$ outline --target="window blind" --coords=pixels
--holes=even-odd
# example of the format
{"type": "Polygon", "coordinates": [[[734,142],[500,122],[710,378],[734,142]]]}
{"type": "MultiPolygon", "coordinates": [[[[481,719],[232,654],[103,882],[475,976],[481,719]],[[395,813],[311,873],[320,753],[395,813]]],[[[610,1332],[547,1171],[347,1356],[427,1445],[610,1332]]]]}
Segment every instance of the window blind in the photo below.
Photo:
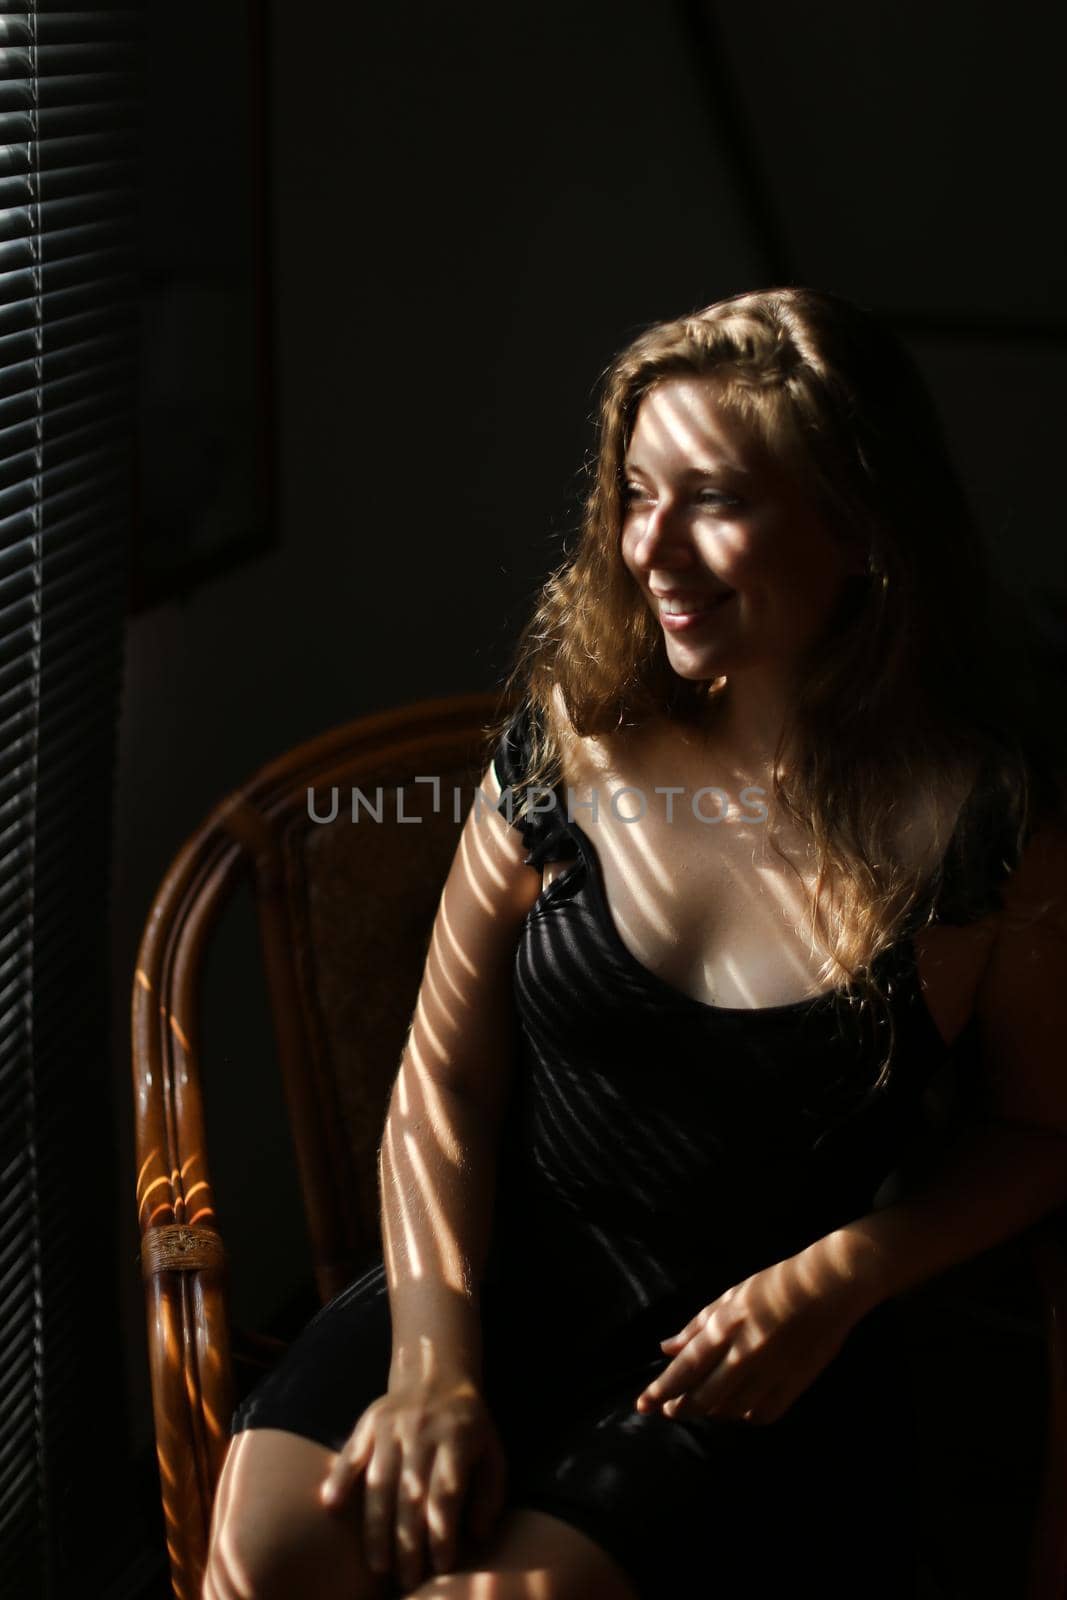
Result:
{"type": "Polygon", "coordinates": [[[131,524],[141,7],[58,6],[39,0],[28,8],[0,4],[0,1594],[23,1597],[100,1592],[90,1577],[104,1531],[100,1498],[118,1393],[110,1141],[107,938],[111,800],[131,524]]]}

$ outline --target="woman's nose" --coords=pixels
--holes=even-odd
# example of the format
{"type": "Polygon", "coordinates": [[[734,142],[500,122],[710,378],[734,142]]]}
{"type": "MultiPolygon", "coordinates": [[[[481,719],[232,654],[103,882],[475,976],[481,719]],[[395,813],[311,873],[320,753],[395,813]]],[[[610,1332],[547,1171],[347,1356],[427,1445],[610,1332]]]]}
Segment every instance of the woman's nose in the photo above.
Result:
{"type": "Polygon", "coordinates": [[[645,517],[634,551],[635,558],[641,567],[684,566],[691,564],[694,554],[691,539],[681,509],[661,500],[645,517]]]}

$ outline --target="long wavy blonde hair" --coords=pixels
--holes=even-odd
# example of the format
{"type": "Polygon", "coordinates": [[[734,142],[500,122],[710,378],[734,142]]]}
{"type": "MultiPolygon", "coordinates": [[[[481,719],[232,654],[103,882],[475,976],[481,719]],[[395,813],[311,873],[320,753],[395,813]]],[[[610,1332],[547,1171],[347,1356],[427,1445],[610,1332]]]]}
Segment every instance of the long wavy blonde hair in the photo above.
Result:
{"type": "Polygon", "coordinates": [[[531,707],[532,752],[523,786],[555,787],[563,775],[551,700],[560,694],[575,735],[627,738],[652,718],[706,722],[728,691],[728,677],[710,683],[681,679],[669,664],[660,627],[620,556],[625,455],[641,399],[662,379],[678,376],[714,379],[717,397],[810,492],[832,530],[866,547],[867,574],[846,579],[840,601],[799,672],[773,763],[773,802],[814,844],[817,880],[810,904],[813,943],[820,907],[830,906],[820,929],[829,947],[822,978],[843,969],[846,997],[893,1020],[872,966],[881,952],[937,914],[959,922],[986,906],[990,879],[1016,865],[1038,809],[1062,805],[1062,791],[1035,750],[1042,737],[1008,658],[1004,603],[948,452],[926,385],[900,342],[873,316],[834,296],[798,287],[743,294],[644,330],[608,367],[601,382],[598,439],[577,547],[549,574],[520,638],[488,741],[495,746],[519,701],[531,707]],[[898,856],[900,801],[978,773],[946,858],[932,869],[906,865],[898,856]],[[937,905],[948,866],[955,867],[956,906],[937,905]]]}

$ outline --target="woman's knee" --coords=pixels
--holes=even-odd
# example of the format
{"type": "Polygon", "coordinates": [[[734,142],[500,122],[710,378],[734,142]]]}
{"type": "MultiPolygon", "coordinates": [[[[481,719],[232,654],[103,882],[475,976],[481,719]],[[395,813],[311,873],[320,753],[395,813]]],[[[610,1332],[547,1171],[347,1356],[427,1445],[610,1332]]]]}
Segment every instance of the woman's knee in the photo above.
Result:
{"type": "Polygon", "coordinates": [[[203,1600],[334,1600],[375,1600],[384,1593],[383,1580],[367,1569],[355,1520],[331,1516],[319,1502],[318,1491],[333,1458],[327,1448],[296,1435],[273,1429],[253,1429],[234,1436],[220,1479],[214,1509],[203,1600]]]}

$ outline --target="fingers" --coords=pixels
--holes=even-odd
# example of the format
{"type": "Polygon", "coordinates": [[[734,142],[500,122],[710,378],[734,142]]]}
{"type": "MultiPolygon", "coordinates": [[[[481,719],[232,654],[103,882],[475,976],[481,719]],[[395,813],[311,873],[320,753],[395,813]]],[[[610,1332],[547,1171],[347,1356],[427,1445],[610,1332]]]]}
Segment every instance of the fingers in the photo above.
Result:
{"type": "Polygon", "coordinates": [[[362,1472],[362,1511],[364,1554],[369,1568],[380,1576],[394,1571],[406,1590],[419,1586],[429,1565],[437,1574],[451,1570],[457,1562],[462,1513],[469,1482],[471,1519],[475,1538],[489,1537],[505,1500],[506,1463],[494,1433],[471,1471],[471,1442],[463,1436],[438,1442],[415,1431],[401,1430],[373,1435],[353,1437],[353,1445],[341,1455],[323,1486],[322,1497],[332,1511],[350,1503],[362,1472]]]}
{"type": "Polygon", "coordinates": [[[637,1399],[636,1408],[640,1411],[645,1411],[690,1391],[724,1360],[728,1352],[725,1344],[712,1336],[708,1328],[703,1328],[693,1335],[669,1364],[645,1389],[637,1399]]]}
{"type": "Polygon", "coordinates": [[[335,1515],[349,1510],[357,1488],[362,1489],[362,1514],[365,1558],[372,1571],[381,1575],[391,1570],[394,1556],[394,1534],[397,1518],[397,1480],[402,1466],[402,1449],[393,1433],[376,1430],[375,1412],[369,1411],[357,1426],[345,1447],[337,1456],[320,1490],[320,1498],[325,1507],[335,1515]]]}
{"type": "Polygon", "coordinates": [[[397,1509],[397,1485],[401,1464],[401,1448],[398,1441],[390,1434],[378,1439],[364,1478],[364,1537],[366,1560],[372,1571],[382,1575],[391,1570],[393,1556],[397,1509]]]}
{"type": "Polygon", "coordinates": [[[764,1379],[751,1373],[743,1374],[737,1361],[729,1362],[723,1361],[706,1380],[697,1383],[677,1400],[663,1407],[667,1415],[693,1417],[703,1415],[741,1417],[747,1409],[756,1407],[762,1398],[766,1387],[764,1379]]]}
{"type": "Polygon", "coordinates": [[[732,1382],[718,1380],[722,1371],[721,1366],[708,1382],[697,1386],[694,1390],[663,1406],[663,1413],[673,1418],[691,1419],[703,1417],[727,1420],[739,1420],[750,1425],[766,1425],[777,1421],[788,1409],[795,1395],[791,1385],[771,1382],[767,1373],[732,1382]]]}
{"type": "Polygon", "coordinates": [[[713,1311],[713,1305],[704,1308],[699,1312],[678,1332],[661,1341],[661,1348],[670,1347],[676,1351],[705,1326],[713,1311]]]}
{"type": "Polygon", "coordinates": [[[741,1395],[762,1391],[765,1374],[759,1371],[760,1363],[735,1344],[722,1351],[713,1369],[700,1371],[674,1401],[668,1415],[696,1415],[728,1410],[731,1414],[737,1409],[736,1402],[741,1395]]]}
{"type": "Polygon", "coordinates": [[[421,1582],[426,1563],[426,1500],[429,1482],[436,1457],[444,1453],[430,1442],[416,1436],[406,1439],[396,1501],[396,1570],[405,1589],[413,1589],[421,1582]]]}
{"type": "Polygon", "coordinates": [[[457,1445],[447,1446],[438,1449],[434,1458],[427,1490],[425,1518],[430,1557],[435,1573],[441,1573],[451,1570],[457,1559],[459,1527],[465,1484],[465,1473],[461,1450],[457,1445]]]}
{"type": "Polygon", "coordinates": [[[470,1528],[476,1540],[488,1539],[505,1502],[507,1466],[503,1448],[490,1420],[465,1404],[454,1417],[446,1407],[434,1416],[421,1407],[412,1411],[383,1405],[369,1409],[334,1462],[320,1489],[320,1500],[333,1513],[348,1507],[358,1486],[363,1498],[356,1516],[363,1526],[363,1547],[367,1566],[378,1575],[394,1572],[407,1591],[416,1588],[423,1579],[428,1561],[437,1574],[451,1570],[456,1565],[464,1505],[470,1486],[470,1528]]]}
{"type": "Polygon", "coordinates": [[[369,1459],[374,1439],[373,1430],[368,1426],[359,1426],[336,1458],[320,1489],[320,1498],[325,1506],[332,1511],[342,1509],[350,1498],[354,1487],[361,1475],[369,1459]]]}

